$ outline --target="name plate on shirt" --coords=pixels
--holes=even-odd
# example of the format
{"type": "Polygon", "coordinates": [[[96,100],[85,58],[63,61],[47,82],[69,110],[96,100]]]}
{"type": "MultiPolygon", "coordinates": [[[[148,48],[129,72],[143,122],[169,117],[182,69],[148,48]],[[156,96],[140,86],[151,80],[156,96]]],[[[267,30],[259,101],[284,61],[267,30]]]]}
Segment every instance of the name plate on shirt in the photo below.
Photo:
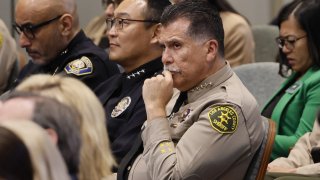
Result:
{"type": "Polygon", "coordinates": [[[303,82],[300,81],[296,82],[292,85],[286,90],[286,93],[293,94],[301,88],[302,84],[302,83],[303,82]]]}

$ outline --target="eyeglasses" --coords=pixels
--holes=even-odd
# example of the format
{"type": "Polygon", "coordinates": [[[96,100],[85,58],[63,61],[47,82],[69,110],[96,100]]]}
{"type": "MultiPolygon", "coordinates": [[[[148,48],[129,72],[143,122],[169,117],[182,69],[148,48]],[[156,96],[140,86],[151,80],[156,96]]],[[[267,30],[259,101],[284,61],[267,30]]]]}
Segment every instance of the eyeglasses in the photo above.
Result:
{"type": "Polygon", "coordinates": [[[123,25],[125,24],[129,24],[129,21],[140,22],[157,23],[159,23],[159,21],[153,20],[138,20],[130,19],[114,18],[107,18],[106,21],[107,26],[107,30],[110,30],[114,24],[116,26],[114,27],[118,30],[122,30],[123,29],[123,25]]]}
{"type": "Polygon", "coordinates": [[[306,37],[306,35],[300,37],[296,37],[291,35],[284,37],[277,37],[276,40],[277,43],[279,48],[282,49],[283,49],[283,48],[285,45],[288,50],[293,50],[295,46],[294,46],[296,42],[297,41],[301,39],[306,37]]]}
{"type": "Polygon", "coordinates": [[[40,28],[44,26],[49,24],[54,21],[57,20],[63,16],[61,15],[60,15],[56,17],[44,22],[34,25],[33,25],[29,23],[19,26],[18,24],[14,24],[13,27],[19,35],[20,34],[23,32],[25,36],[29,39],[34,39],[35,37],[35,31],[40,28]]]}

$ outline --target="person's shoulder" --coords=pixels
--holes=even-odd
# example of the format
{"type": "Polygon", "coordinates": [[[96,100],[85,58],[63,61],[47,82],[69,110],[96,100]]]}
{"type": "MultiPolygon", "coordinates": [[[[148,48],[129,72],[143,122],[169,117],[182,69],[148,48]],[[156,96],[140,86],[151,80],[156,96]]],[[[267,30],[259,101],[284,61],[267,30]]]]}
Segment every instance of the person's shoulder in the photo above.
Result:
{"type": "MultiPolygon", "coordinates": [[[[115,85],[121,82],[121,78],[122,74],[120,73],[117,74],[103,81],[98,87],[94,89],[95,92],[99,92],[103,93],[102,92],[111,87],[114,85],[115,85]]],[[[96,94],[100,94],[101,93],[96,93],[96,94]]]]}
{"type": "Polygon", "coordinates": [[[94,17],[96,18],[92,19],[84,29],[84,31],[87,36],[88,37],[94,41],[96,41],[96,38],[100,38],[99,39],[104,35],[106,29],[105,16],[101,15],[103,16],[94,17]]]}
{"type": "Polygon", "coordinates": [[[112,96],[113,91],[116,90],[116,89],[118,85],[121,81],[121,73],[114,75],[109,78],[105,80],[101,83],[95,88],[93,90],[94,92],[102,103],[103,103],[107,100],[109,96],[112,96]]]}
{"type": "Polygon", "coordinates": [[[20,71],[20,74],[22,74],[30,72],[32,70],[39,68],[39,65],[34,64],[32,61],[33,60],[29,60],[26,65],[23,66],[20,71]]]}
{"type": "Polygon", "coordinates": [[[233,24],[244,24],[249,25],[245,18],[238,14],[230,12],[224,11],[226,12],[221,12],[220,15],[223,23],[226,22],[233,22],[233,24]]]}
{"type": "MultiPolygon", "coordinates": [[[[248,23],[245,18],[240,15],[230,12],[221,12],[220,14],[224,28],[226,34],[231,33],[236,33],[236,34],[240,32],[238,31],[244,31],[239,33],[242,34],[244,32],[251,31],[250,25],[248,23]]],[[[227,35],[226,37],[228,37],[227,35]]]]}
{"type": "Polygon", "coordinates": [[[88,24],[84,29],[84,31],[86,35],[94,33],[95,32],[93,31],[98,29],[105,24],[105,16],[103,15],[99,16],[97,16],[90,20],[88,24]]]}
{"type": "Polygon", "coordinates": [[[320,88],[320,68],[313,67],[315,68],[312,68],[308,71],[310,71],[310,75],[309,76],[305,81],[306,84],[313,85],[319,85],[320,88]]]}

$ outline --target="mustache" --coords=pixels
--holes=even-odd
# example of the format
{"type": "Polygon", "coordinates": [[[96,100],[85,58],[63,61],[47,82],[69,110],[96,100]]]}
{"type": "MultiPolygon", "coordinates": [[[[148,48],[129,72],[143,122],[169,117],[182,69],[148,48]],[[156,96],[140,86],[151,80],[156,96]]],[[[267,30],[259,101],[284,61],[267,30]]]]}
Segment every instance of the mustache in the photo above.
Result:
{"type": "Polygon", "coordinates": [[[180,73],[181,71],[179,68],[171,66],[164,65],[164,70],[165,70],[175,73],[180,73]]]}
{"type": "Polygon", "coordinates": [[[36,53],[36,51],[28,48],[26,50],[27,53],[36,53]]]}

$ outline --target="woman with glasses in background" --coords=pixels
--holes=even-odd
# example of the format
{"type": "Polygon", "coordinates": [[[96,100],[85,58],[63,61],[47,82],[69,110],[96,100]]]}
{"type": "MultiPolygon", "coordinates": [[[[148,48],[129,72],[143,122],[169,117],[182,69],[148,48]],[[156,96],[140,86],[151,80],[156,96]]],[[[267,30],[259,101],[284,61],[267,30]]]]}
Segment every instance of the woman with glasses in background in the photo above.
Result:
{"type": "Polygon", "coordinates": [[[290,150],[299,138],[307,132],[311,132],[315,119],[317,110],[320,106],[320,32],[320,26],[319,22],[320,16],[320,0],[311,0],[305,1],[301,0],[294,3],[284,12],[280,15],[279,22],[280,35],[276,40],[279,46],[280,62],[280,67],[279,74],[288,78],[271,99],[266,104],[262,111],[262,115],[275,121],[277,125],[277,133],[271,156],[272,160],[278,157],[287,157],[290,150]]]}

